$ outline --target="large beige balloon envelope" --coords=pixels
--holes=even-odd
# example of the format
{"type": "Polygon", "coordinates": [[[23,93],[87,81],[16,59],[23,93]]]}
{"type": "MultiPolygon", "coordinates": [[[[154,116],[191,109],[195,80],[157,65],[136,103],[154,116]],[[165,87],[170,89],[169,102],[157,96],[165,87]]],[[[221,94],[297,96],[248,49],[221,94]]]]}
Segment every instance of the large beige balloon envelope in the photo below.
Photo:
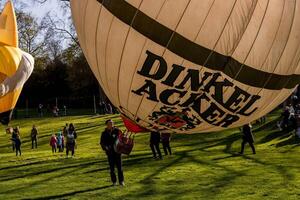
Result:
{"type": "Polygon", "coordinates": [[[256,119],[273,110],[291,94],[299,82],[300,78],[300,1],[294,0],[154,0],[71,0],[72,13],[81,46],[92,70],[112,103],[126,116],[141,126],[151,130],[158,129],[165,132],[192,133],[221,130],[227,128],[240,126],[256,119]]]}

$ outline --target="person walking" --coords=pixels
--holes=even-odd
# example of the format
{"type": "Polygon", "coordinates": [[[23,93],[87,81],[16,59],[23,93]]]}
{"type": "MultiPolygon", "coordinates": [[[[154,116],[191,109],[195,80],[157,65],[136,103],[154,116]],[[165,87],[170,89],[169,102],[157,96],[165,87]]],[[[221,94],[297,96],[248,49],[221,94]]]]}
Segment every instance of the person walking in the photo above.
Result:
{"type": "Polygon", "coordinates": [[[101,148],[105,151],[108,160],[110,171],[111,180],[114,186],[118,185],[117,184],[117,180],[115,172],[115,167],[117,167],[118,175],[118,180],[120,185],[122,186],[126,185],[124,183],[124,177],[122,167],[122,161],[121,154],[115,151],[114,146],[115,143],[118,137],[119,137],[120,131],[116,126],[115,128],[113,121],[110,119],[105,122],[106,126],[105,130],[103,131],[101,136],[100,143],[101,148]]]}
{"type": "Polygon", "coordinates": [[[251,123],[244,125],[242,129],[243,134],[243,138],[241,146],[241,150],[240,154],[243,154],[244,152],[245,145],[248,143],[250,146],[254,155],[255,153],[256,155],[256,151],[254,145],[254,139],[251,128],[252,128],[251,124],[249,124],[251,123]]]}
{"type": "Polygon", "coordinates": [[[55,134],[53,134],[50,139],[50,145],[52,148],[52,153],[56,153],[57,147],[57,139],[55,134]]]}
{"type": "Polygon", "coordinates": [[[35,125],[33,125],[31,132],[31,137],[32,145],[32,149],[34,149],[34,147],[37,148],[37,141],[38,131],[35,125]]]}
{"type": "Polygon", "coordinates": [[[171,146],[170,148],[171,133],[162,133],[161,136],[161,140],[163,147],[163,148],[165,155],[172,155],[171,146]]]}
{"type": "Polygon", "coordinates": [[[161,159],[162,159],[162,157],[161,152],[159,147],[160,139],[160,134],[161,133],[152,131],[150,135],[150,147],[152,151],[153,155],[153,158],[156,159],[157,159],[157,155],[158,153],[158,158],[161,159]]]}

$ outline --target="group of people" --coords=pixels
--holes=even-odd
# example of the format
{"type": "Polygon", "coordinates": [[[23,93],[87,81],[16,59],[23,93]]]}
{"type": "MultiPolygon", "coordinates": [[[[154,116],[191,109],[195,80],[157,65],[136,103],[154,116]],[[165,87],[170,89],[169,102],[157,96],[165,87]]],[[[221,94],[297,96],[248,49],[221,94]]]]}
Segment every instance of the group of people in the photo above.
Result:
{"type": "Polygon", "coordinates": [[[69,155],[69,152],[71,152],[71,156],[73,157],[75,153],[76,141],[77,137],[77,133],[73,124],[71,123],[68,125],[67,123],[64,127],[63,130],[59,132],[56,134],[52,134],[51,138],[50,139],[50,145],[52,149],[52,153],[56,153],[58,148],[58,152],[63,152],[66,146],[66,157],[70,156],[69,155]],[[65,140],[66,137],[66,142],[65,140]]]}
{"type": "Polygon", "coordinates": [[[100,101],[98,107],[98,113],[101,115],[110,114],[114,114],[118,113],[117,109],[111,104],[109,103],[103,102],[105,101],[100,101]]]}
{"type": "Polygon", "coordinates": [[[300,105],[299,103],[294,105],[291,104],[285,107],[284,110],[281,115],[281,119],[277,124],[277,125],[280,130],[287,131],[295,129],[294,130],[299,139],[300,137],[300,105]]]}
{"type": "Polygon", "coordinates": [[[10,127],[6,129],[7,134],[11,134],[11,138],[10,139],[12,142],[12,150],[15,151],[16,155],[17,156],[21,156],[22,152],[21,151],[21,143],[22,145],[20,134],[20,130],[18,126],[14,128],[12,127],[10,127]]]}
{"type": "MultiPolygon", "coordinates": [[[[61,110],[57,107],[59,106],[54,105],[54,106],[47,105],[47,111],[53,114],[54,117],[57,117],[62,115],[65,116],[67,115],[67,108],[64,104],[63,106],[63,110],[61,110]]],[[[39,104],[37,109],[38,113],[39,118],[40,117],[43,117],[43,112],[44,114],[43,109],[44,111],[43,106],[44,108],[43,104],[39,104]]]]}
{"type": "Polygon", "coordinates": [[[150,146],[153,156],[154,159],[158,159],[156,158],[162,159],[162,155],[160,149],[160,143],[162,143],[163,149],[166,156],[168,155],[172,155],[171,147],[170,146],[171,134],[169,133],[161,133],[153,131],[150,134],[150,146]]]}
{"type": "MultiPolygon", "coordinates": [[[[75,152],[77,133],[73,124],[72,123],[68,124],[70,125],[66,124],[62,130],[56,134],[52,134],[50,138],[50,144],[53,153],[60,152],[64,152],[65,147],[66,149],[66,156],[68,157],[70,151],[73,158],[75,152]]],[[[12,141],[12,150],[16,152],[16,156],[20,155],[20,157],[22,153],[21,148],[21,143],[22,145],[20,134],[20,129],[18,126],[14,128],[10,127],[6,129],[7,134],[10,134],[11,136],[10,140],[12,141]]],[[[33,124],[30,135],[32,147],[32,149],[37,149],[38,145],[38,131],[37,127],[33,124]]]]}

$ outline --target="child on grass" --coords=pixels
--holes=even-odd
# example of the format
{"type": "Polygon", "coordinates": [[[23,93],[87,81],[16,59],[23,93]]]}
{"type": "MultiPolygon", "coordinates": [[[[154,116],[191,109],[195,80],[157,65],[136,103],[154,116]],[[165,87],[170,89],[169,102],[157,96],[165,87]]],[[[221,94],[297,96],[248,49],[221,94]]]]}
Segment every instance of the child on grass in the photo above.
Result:
{"type": "Polygon", "coordinates": [[[52,152],[55,153],[56,153],[57,147],[57,139],[55,134],[53,134],[50,139],[50,145],[52,148],[52,152]]]}

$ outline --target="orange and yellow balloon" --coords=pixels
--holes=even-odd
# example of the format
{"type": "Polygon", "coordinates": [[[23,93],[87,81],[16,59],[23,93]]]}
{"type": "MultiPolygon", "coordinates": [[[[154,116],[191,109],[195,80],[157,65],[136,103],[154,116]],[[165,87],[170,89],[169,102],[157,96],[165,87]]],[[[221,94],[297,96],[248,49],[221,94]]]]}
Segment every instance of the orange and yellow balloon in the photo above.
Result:
{"type": "Polygon", "coordinates": [[[16,18],[12,2],[8,1],[0,15],[0,122],[3,124],[8,124],[10,120],[12,111],[16,104],[24,84],[29,77],[33,70],[34,60],[32,56],[24,52],[18,48],[18,34],[16,18]]]}

